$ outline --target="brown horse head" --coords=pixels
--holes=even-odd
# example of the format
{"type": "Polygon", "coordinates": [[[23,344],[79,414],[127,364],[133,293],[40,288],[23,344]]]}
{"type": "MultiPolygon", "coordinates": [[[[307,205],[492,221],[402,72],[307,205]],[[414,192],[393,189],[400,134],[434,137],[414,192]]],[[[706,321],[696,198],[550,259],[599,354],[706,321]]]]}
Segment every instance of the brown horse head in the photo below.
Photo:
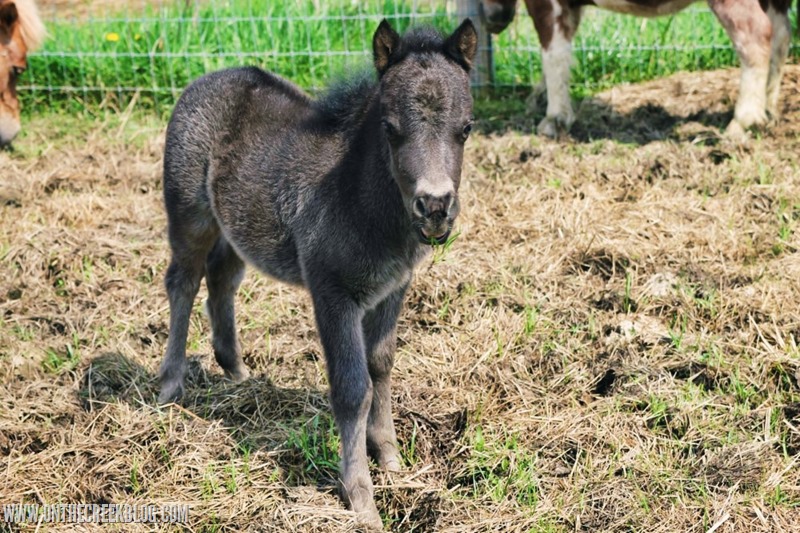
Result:
{"type": "Polygon", "coordinates": [[[27,67],[27,54],[38,46],[44,37],[45,31],[32,0],[0,0],[0,147],[10,143],[20,130],[20,106],[17,95],[17,86],[18,78],[27,67]]]}

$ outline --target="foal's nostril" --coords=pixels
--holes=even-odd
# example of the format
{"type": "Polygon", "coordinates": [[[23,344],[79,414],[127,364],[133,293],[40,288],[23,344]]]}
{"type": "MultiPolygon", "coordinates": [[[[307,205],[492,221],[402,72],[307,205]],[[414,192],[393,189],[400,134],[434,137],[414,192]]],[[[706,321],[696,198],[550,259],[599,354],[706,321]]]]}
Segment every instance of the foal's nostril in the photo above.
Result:
{"type": "Polygon", "coordinates": [[[417,197],[413,203],[413,209],[416,214],[421,217],[426,217],[428,213],[426,207],[426,203],[423,197],[417,197]]]}
{"type": "Polygon", "coordinates": [[[454,197],[452,193],[447,193],[442,199],[443,205],[443,209],[445,212],[449,212],[453,202],[454,197]]]}
{"type": "Polygon", "coordinates": [[[447,193],[441,196],[423,195],[417,196],[412,203],[414,214],[421,218],[430,219],[443,219],[449,216],[455,199],[455,195],[451,193],[447,193]]]}

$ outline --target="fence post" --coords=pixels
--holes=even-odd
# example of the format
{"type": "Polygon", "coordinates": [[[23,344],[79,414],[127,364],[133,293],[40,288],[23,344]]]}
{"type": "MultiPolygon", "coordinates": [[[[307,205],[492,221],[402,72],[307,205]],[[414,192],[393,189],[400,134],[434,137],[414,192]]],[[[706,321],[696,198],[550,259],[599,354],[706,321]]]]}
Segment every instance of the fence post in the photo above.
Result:
{"type": "Polygon", "coordinates": [[[480,94],[485,94],[493,84],[494,80],[494,72],[492,52],[492,39],[491,35],[486,28],[481,15],[481,0],[456,0],[456,15],[460,20],[469,17],[475,25],[478,35],[478,49],[475,62],[471,74],[471,80],[473,87],[477,89],[480,94]]]}

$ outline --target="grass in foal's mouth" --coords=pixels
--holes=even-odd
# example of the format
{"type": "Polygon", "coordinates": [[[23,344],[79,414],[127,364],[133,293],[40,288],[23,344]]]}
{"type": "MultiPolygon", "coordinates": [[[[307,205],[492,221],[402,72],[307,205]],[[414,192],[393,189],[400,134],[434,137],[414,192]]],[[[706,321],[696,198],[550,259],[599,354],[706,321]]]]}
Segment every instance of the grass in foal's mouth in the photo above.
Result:
{"type": "Polygon", "coordinates": [[[433,257],[432,261],[434,265],[439,262],[445,261],[448,253],[457,239],[458,239],[462,231],[450,232],[450,233],[444,243],[439,243],[436,239],[432,238],[430,240],[430,244],[433,249],[433,257]]]}

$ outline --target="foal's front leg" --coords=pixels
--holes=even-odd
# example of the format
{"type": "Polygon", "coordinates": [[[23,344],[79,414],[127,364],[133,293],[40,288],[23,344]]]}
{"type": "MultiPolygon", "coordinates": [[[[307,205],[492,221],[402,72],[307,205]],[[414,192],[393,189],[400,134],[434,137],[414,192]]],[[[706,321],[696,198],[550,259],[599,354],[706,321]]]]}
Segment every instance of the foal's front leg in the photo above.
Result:
{"type": "Polygon", "coordinates": [[[366,446],[366,428],[373,390],[367,364],[362,328],[363,312],[352,299],[329,286],[312,286],[311,290],[320,337],[326,357],[330,388],[330,399],[341,441],[341,481],[342,497],[352,510],[360,515],[360,520],[372,527],[382,528],[382,522],[374,501],[374,489],[369,473],[366,446]]]}
{"type": "Polygon", "coordinates": [[[390,471],[399,471],[401,466],[391,408],[391,375],[396,347],[396,324],[407,287],[407,285],[393,293],[364,316],[363,325],[369,373],[372,380],[373,388],[372,401],[367,424],[367,451],[383,469],[390,471]]]}

